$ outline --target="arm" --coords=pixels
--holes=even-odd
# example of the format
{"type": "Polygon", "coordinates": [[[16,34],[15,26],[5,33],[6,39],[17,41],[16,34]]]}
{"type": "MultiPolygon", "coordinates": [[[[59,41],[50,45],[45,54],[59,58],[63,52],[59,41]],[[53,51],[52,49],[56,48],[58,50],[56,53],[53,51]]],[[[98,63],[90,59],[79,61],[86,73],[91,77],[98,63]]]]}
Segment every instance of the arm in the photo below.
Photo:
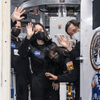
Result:
{"type": "MultiPolygon", "coordinates": [[[[75,48],[73,48],[70,52],[69,50],[71,60],[73,61],[77,61],[77,58],[80,57],[80,42],[77,42],[75,48]]],[[[78,60],[78,62],[79,62],[79,61],[78,60]]]]}
{"type": "Polygon", "coordinates": [[[66,48],[69,52],[71,56],[71,60],[74,60],[72,61],[76,60],[76,58],[80,56],[80,42],[77,42],[75,48],[73,48],[71,47],[69,39],[67,35],[66,36],[67,39],[64,39],[60,34],[60,37],[57,36],[57,41],[58,39],[59,44],[66,48]]]}
{"type": "Polygon", "coordinates": [[[78,77],[78,75],[77,71],[73,70],[73,71],[70,72],[72,73],[69,73],[61,75],[58,76],[58,81],[61,82],[68,82],[72,83],[76,81],[77,81],[78,77]]]}
{"type": "MultiPolygon", "coordinates": [[[[30,84],[31,82],[31,73],[30,64],[28,64],[27,69],[27,83],[30,84]]],[[[30,60],[28,57],[28,62],[30,60]]]]}
{"type": "MultiPolygon", "coordinates": [[[[58,80],[58,82],[68,82],[72,83],[76,81],[78,78],[78,76],[76,72],[72,73],[73,74],[70,73],[56,76],[50,73],[47,72],[45,73],[46,77],[50,77],[49,80],[58,80]]],[[[72,72],[73,72],[73,71],[72,70],[72,72]]]]}
{"type": "Polygon", "coordinates": [[[45,73],[46,77],[50,76],[48,77],[51,77],[48,79],[53,80],[58,80],[58,82],[70,82],[70,83],[74,82],[78,79],[79,71],[78,73],[79,69],[76,65],[74,69],[73,67],[73,63],[71,63],[70,60],[68,63],[66,63],[66,66],[68,70],[68,73],[66,74],[64,74],[56,76],[50,73],[45,73]],[[67,64],[69,63],[70,61],[70,64],[70,65],[67,64]]]}
{"type": "Polygon", "coordinates": [[[17,22],[15,21],[14,23],[11,18],[11,28],[14,27],[17,22]]]}
{"type": "Polygon", "coordinates": [[[29,52],[28,48],[30,43],[30,40],[32,36],[34,33],[33,29],[32,31],[33,24],[29,23],[28,22],[28,26],[26,26],[27,32],[27,36],[23,42],[22,43],[19,49],[19,53],[21,57],[27,57],[28,55],[28,50],[29,52]]]}
{"type": "Polygon", "coordinates": [[[59,75],[58,77],[58,81],[61,82],[68,82],[72,83],[78,80],[79,74],[79,68],[76,63],[74,66],[74,64],[68,56],[65,60],[65,64],[67,72],[67,74],[59,75]]]}
{"type": "Polygon", "coordinates": [[[21,57],[25,58],[28,57],[29,53],[29,49],[28,48],[30,43],[30,39],[29,41],[26,37],[25,39],[22,43],[19,49],[19,52],[17,53],[19,53],[21,57]]]}

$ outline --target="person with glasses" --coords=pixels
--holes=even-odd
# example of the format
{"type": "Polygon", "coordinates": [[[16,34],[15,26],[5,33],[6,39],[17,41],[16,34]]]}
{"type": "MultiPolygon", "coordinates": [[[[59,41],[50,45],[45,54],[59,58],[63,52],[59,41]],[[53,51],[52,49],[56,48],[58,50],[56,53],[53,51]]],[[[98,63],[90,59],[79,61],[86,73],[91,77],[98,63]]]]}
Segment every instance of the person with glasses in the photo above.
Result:
{"type": "Polygon", "coordinates": [[[21,15],[26,11],[22,9],[24,8],[20,8],[19,6],[18,10],[16,7],[15,10],[12,15],[11,24],[11,68],[14,68],[14,72],[16,72],[16,99],[19,100],[28,100],[28,80],[30,76],[29,77],[30,73],[29,75],[30,70],[29,67],[29,62],[28,58],[23,59],[18,53],[19,49],[19,48],[22,42],[18,37],[18,36],[21,32],[22,27],[21,26],[21,21],[19,21],[25,17],[21,17],[21,15]]]}

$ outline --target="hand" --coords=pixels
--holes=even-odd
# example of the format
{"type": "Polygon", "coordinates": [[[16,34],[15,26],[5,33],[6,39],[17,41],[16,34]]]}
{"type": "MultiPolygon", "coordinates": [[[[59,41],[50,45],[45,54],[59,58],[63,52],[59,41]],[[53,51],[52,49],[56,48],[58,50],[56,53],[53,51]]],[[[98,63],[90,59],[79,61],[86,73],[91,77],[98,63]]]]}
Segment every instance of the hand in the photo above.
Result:
{"type": "Polygon", "coordinates": [[[23,17],[20,16],[26,11],[22,9],[24,8],[19,7],[18,10],[16,6],[15,10],[12,15],[12,21],[14,22],[18,20],[21,20],[25,17],[21,16],[23,17]]]}
{"type": "Polygon", "coordinates": [[[58,77],[48,72],[45,73],[46,77],[50,77],[49,80],[58,80],[58,77]]]}
{"type": "Polygon", "coordinates": [[[58,90],[59,86],[59,84],[57,83],[52,82],[52,86],[55,91],[58,90]]]}
{"type": "Polygon", "coordinates": [[[28,84],[28,89],[30,92],[30,84],[28,84]]]}
{"type": "Polygon", "coordinates": [[[32,31],[33,25],[32,23],[28,23],[28,26],[26,26],[27,32],[27,39],[29,39],[30,41],[30,39],[34,33],[34,28],[32,31]]]}
{"type": "Polygon", "coordinates": [[[59,34],[60,37],[57,36],[57,41],[58,39],[59,44],[66,48],[67,48],[68,51],[71,51],[72,49],[72,47],[71,47],[69,39],[67,35],[66,36],[67,39],[65,39],[60,35],[59,34]]]}

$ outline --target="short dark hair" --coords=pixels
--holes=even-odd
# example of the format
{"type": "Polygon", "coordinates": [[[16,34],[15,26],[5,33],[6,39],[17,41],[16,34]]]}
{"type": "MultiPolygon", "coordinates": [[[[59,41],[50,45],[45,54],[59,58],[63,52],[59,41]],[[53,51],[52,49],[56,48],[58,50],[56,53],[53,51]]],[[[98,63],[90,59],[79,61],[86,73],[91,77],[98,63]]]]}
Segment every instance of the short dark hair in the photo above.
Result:
{"type": "Polygon", "coordinates": [[[72,24],[75,26],[79,27],[80,23],[78,20],[73,20],[75,19],[68,21],[65,27],[65,30],[68,35],[70,35],[67,31],[69,26],[72,24]]]}

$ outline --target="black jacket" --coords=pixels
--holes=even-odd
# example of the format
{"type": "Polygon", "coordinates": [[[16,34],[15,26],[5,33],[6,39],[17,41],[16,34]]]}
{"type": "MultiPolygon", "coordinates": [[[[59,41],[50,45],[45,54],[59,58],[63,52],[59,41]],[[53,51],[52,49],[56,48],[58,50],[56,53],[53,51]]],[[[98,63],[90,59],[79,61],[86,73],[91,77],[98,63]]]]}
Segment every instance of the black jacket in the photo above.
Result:
{"type": "Polygon", "coordinates": [[[45,73],[45,48],[48,46],[44,44],[45,45],[38,45],[36,42],[35,45],[30,44],[30,39],[29,41],[26,37],[22,44],[19,50],[19,52],[20,56],[24,58],[29,57],[31,58],[31,64],[33,73],[37,73],[37,74],[42,72],[45,73]]]}
{"type": "MultiPolygon", "coordinates": [[[[73,50],[69,52],[70,54],[70,59],[73,63],[74,67],[74,70],[70,71],[72,72],[65,75],[66,74],[64,74],[60,76],[58,76],[58,81],[61,82],[70,82],[74,83],[74,86],[79,88],[80,84],[79,85],[80,81],[79,83],[80,79],[80,61],[76,59],[80,56],[80,42],[77,42],[75,48],[73,48],[73,50]]],[[[69,61],[65,60],[65,63],[69,61]]]]}
{"type": "Polygon", "coordinates": [[[11,29],[17,22],[15,20],[14,24],[11,18],[11,29]]]}
{"type": "Polygon", "coordinates": [[[68,53],[70,53],[70,57],[73,62],[78,64],[79,67],[80,63],[80,60],[79,62],[78,57],[80,57],[80,42],[77,42],[75,48],[71,49],[73,50],[68,53]]]}
{"type": "Polygon", "coordinates": [[[14,69],[17,74],[18,75],[22,76],[27,77],[27,76],[29,69],[29,62],[28,58],[23,59],[18,53],[19,48],[21,44],[20,38],[18,42],[16,40],[12,35],[11,38],[11,67],[14,68],[14,69]]]}
{"type": "Polygon", "coordinates": [[[78,87],[79,85],[79,66],[73,62],[72,62],[70,58],[66,58],[64,63],[65,63],[67,70],[66,68],[67,72],[66,74],[58,75],[58,81],[61,82],[67,82],[74,83],[74,86],[78,87]],[[73,69],[72,67],[69,71],[68,68],[68,66],[71,66],[67,64],[69,64],[72,63],[73,69]]]}
{"type": "MultiPolygon", "coordinates": [[[[14,68],[14,70],[17,74],[16,75],[21,77],[28,78],[29,80],[30,76],[30,73],[29,62],[28,58],[24,59],[18,54],[19,48],[22,42],[22,40],[21,42],[19,38],[18,39],[19,41],[17,42],[15,38],[12,36],[11,37],[11,68],[14,68]]],[[[16,21],[13,23],[11,19],[11,27],[13,27],[16,23],[16,21]]]]}

